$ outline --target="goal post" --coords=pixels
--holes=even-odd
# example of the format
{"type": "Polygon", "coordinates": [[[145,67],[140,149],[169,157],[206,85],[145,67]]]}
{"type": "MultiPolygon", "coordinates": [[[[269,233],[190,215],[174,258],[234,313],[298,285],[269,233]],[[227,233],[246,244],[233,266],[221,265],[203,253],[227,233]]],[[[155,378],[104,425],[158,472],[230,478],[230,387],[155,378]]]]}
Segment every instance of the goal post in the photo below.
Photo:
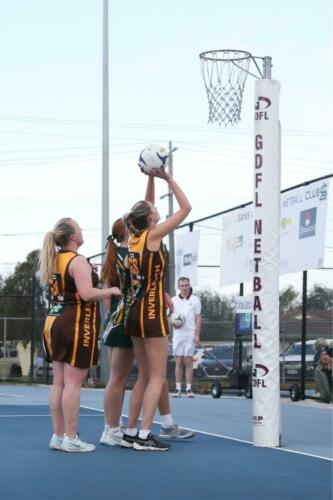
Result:
{"type": "Polygon", "coordinates": [[[262,79],[255,81],[254,139],[254,186],[253,209],[254,218],[253,231],[253,259],[254,263],[253,276],[253,361],[252,382],[253,404],[253,439],[256,446],[276,447],[281,444],[280,386],[279,363],[279,243],[280,221],[280,144],[279,99],[280,85],[278,81],[269,79],[262,79]]]}
{"type": "Polygon", "coordinates": [[[243,94],[247,75],[255,76],[254,117],[254,154],[253,177],[254,194],[253,199],[254,210],[253,231],[253,284],[252,288],[253,310],[253,325],[252,347],[253,357],[252,376],[253,410],[252,421],[254,446],[277,447],[281,445],[281,428],[279,354],[279,262],[281,149],[279,111],[279,99],[280,85],[278,81],[271,79],[272,60],[269,56],[257,57],[246,51],[224,49],[204,52],[200,54],[201,66],[209,107],[208,123],[234,125],[240,121],[243,94]],[[261,68],[256,60],[261,60],[261,68]]]}

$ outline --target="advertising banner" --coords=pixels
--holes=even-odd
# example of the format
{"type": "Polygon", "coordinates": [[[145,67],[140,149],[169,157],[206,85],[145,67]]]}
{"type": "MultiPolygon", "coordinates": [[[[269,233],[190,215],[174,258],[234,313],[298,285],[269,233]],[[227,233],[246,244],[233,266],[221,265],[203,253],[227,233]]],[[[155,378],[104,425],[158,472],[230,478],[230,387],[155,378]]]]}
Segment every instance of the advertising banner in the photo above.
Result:
{"type": "Polygon", "coordinates": [[[176,236],[176,281],[181,277],[186,277],[190,279],[191,285],[195,287],[197,284],[197,271],[198,257],[199,243],[200,231],[194,231],[182,234],[176,236]]]}
{"type": "MultiPolygon", "coordinates": [[[[329,190],[329,179],[323,179],[281,194],[280,221],[280,244],[279,273],[284,274],[319,268],[324,266],[325,243],[325,232],[327,208],[327,202],[329,190]]],[[[224,215],[222,221],[222,234],[220,280],[221,286],[251,281],[253,257],[252,251],[253,215],[253,204],[243,208],[235,210],[224,215]]]]}

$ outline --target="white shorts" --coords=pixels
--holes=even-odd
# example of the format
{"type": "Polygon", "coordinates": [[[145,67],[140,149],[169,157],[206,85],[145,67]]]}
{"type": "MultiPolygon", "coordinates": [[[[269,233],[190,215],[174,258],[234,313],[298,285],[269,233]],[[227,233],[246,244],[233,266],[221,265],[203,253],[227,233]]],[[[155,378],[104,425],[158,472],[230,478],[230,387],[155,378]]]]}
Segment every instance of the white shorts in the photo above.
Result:
{"type": "Polygon", "coordinates": [[[174,335],[172,342],[173,342],[173,355],[176,356],[193,356],[195,347],[194,341],[194,337],[189,337],[182,335],[174,335]]]}

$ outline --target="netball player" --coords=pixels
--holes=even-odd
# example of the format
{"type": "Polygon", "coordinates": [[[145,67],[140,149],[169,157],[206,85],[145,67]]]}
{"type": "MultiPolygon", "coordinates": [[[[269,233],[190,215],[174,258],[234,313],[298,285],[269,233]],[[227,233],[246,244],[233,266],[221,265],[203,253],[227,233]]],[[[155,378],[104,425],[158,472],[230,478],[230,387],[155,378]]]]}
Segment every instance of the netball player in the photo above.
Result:
{"type": "Polygon", "coordinates": [[[136,450],[153,450],[164,451],[170,448],[168,444],[159,442],[151,433],[152,420],[161,394],[162,388],[166,381],[166,372],[168,349],[168,328],[166,314],[166,301],[164,288],[166,268],[166,258],[162,243],[162,239],[178,226],[190,212],[191,206],[186,196],[176,182],[163,168],[152,170],[148,178],[146,200],[137,202],[126,217],[125,221],[130,230],[128,262],[130,267],[133,292],[133,302],[128,313],[126,328],[133,342],[135,357],[138,364],[138,378],[131,396],[128,427],[122,441],[123,446],[131,446],[136,450]],[[167,182],[179,205],[178,210],[165,221],[159,224],[160,217],[156,208],[153,204],[154,182],[154,177],[159,177],[167,182]],[[142,400],[143,417],[139,435],[135,437],[138,413],[139,414],[142,400]],[[147,379],[147,367],[149,379],[147,379]]]}
{"type": "MultiPolygon", "coordinates": [[[[102,271],[102,280],[105,286],[118,285],[123,293],[121,299],[112,296],[111,300],[104,300],[106,311],[110,311],[106,320],[103,341],[107,347],[110,372],[110,377],[105,389],[104,403],[105,427],[99,442],[107,446],[116,446],[121,444],[123,434],[121,430],[121,413],[126,385],[134,360],[133,345],[130,336],[126,334],[125,324],[129,308],[132,301],[132,293],[131,278],[128,263],[128,229],[122,217],[115,221],[112,227],[112,233],[108,239],[107,249],[102,271]]],[[[167,380],[163,387],[159,405],[161,424],[160,435],[167,439],[185,439],[194,436],[193,432],[180,428],[174,423],[170,411],[167,380]]],[[[146,372],[146,380],[149,376],[148,367],[142,367],[146,372]]],[[[170,299],[169,306],[173,306],[170,299]]]]}
{"type": "Polygon", "coordinates": [[[51,306],[44,326],[43,341],[48,362],[52,362],[53,372],[53,383],[50,393],[50,407],[53,424],[53,434],[49,445],[51,449],[69,452],[94,452],[95,446],[82,441],[77,434],[77,427],[80,402],[80,390],[89,368],[97,363],[98,357],[97,344],[100,320],[98,301],[112,295],[121,295],[120,289],[116,288],[97,289],[98,276],[85,258],[77,253],[79,248],[84,242],[81,229],[76,221],[70,218],[64,218],[57,222],[53,230],[46,233],[40,258],[40,280],[43,285],[50,284],[51,306]]]}

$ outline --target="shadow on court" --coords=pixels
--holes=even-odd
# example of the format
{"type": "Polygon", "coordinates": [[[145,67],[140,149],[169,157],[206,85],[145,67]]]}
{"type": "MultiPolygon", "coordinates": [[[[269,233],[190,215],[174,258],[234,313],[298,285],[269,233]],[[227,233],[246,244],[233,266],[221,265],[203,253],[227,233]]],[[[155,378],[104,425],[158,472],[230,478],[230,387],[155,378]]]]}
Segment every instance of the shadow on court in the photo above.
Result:
{"type": "MultiPolygon", "coordinates": [[[[172,443],[172,450],[168,452],[137,452],[117,447],[108,448],[98,444],[96,452],[92,453],[71,454],[47,449],[50,436],[50,420],[48,407],[44,405],[0,405],[0,427],[1,499],[65,499],[79,498],[83,500],[102,499],[147,500],[238,499],[275,500],[288,499],[312,499],[319,496],[324,500],[332,499],[332,465],[330,461],[294,453],[287,453],[276,450],[256,448],[249,444],[200,433],[192,440],[172,443]]],[[[103,415],[99,412],[82,408],[79,422],[82,438],[90,442],[97,442],[103,425],[103,415]]]]}

